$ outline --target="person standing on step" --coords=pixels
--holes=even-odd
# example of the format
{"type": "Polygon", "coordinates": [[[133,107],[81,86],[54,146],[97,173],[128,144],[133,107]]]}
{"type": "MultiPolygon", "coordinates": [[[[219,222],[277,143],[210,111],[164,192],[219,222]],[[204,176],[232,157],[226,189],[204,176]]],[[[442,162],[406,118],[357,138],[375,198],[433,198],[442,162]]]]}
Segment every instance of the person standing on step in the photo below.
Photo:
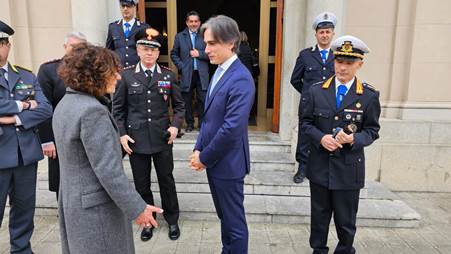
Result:
{"type": "Polygon", "coordinates": [[[365,179],[365,164],[364,147],[371,145],[379,136],[379,118],[381,111],[378,91],[368,84],[364,83],[356,77],[357,71],[362,67],[364,54],[369,53],[369,49],[364,42],[353,36],[342,36],[333,42],[335,76],[333,76],[326,81],[315,84],[311,87],[304,113],[302,119],[302,129],[309,138],[309,159],[306,174],[310,184],[311,202],[311,222],[310,245],[314,254],[328,253],[327,241],[331,217],[333,216],[338,238],[338,244],[335,249],[334,253],[355,254],[353,245],[356,229],[356,218],[359,202],[360,189],[364,187],[365,179]]]}
{"type": "Polygon", "coordinates": [[[253,79],[250,73],[237,57],[240,41],[240,35],[237,23],[227,16],[219,15],[208,20],[201,28],[206,46],[205,50],[212,64],[218,65],[207,93],[203,123],[191,158],[190,164],[192,169],[198,171],[206,170],[209,184],[217,215],[221,223],[222,253],[244,254],[248,252],[248,231],[244,207],[244,178],[250,171],[250,162],[248,132],[248,120],[255,96],[255,87],[253,79]]]}
{"type": "Polygon", "coordinates": [[[122,16],[122,19],[116,21],[109,24],[108,28],[108,32],[106,42],[106,48],[115,51],[118,55],[121,61],[121,65],[125,68],[130,66],[134,66],[139,60],[136,50],[136,42],[134,39],[134,34],[141,29],[145,29],[150,27],[149,25],[143,22],[139,21],[136,17],[136,7],[138,0],[120,0],[120,8],[122,16]]]}
{"type": "Polygon", "coordinates": [[[291,78],[291,85],[301,94],[298,112],[299,123],[298,124],[298,135],[295,159],[299,164],[298,169],[293,178],[294,183],[303,183],[305,176],[305,170],[308,158],[308,139],[301,129],[301,123],[302,113],[309,97],[308,93],[312,84],[320,81],[324,81],[329,78],[334,74],[334,64],[332,51],[330,47],[334,34],[334,29],[337,21],[335,15],[329,12],[325,12],[320,14],[315,18],[312,26],[315,31],[315,37],[317,42],[316,46],[303,49],[299,54],[291,78]]]}
{"type": "Polygon", "coordinates": [[[170,54],[173,62],[181,74],[180,82],[180,86],[185,104],[185,110],[186,132],[190,132],[194,130],[194,111],[192,108],[194,93],[196,94],[196,100],[198,119],[198,125],[200,128],[204,111],[205,97],[209,82],[209,70],[208,57],[205,51],[205,44],[202,36],[199,32],[201,22],[199,14],[195,11],[189,11],[186,16],[186,28],[175,36],[173,49],[172,49],[170,54]]]}
{"type": "MultiPolygon", "coordinates": [[[[162,43],[162,37],[156,29],[148,28],[136,32],[137,51],[141,61],[134,67],[126,68],[122,74],[122,78],[118,83],[113,99],[113,114],[118,126],[122,147],[129,156],[136,189],[148,204],[154,205],[154,200],[151,188],[151,162],[153,161],[159,184],[162,207],[165,211],[163,215],[169,226],[169,239],[176,240],[180,235],[180,230],[178,225],[179,213],[179,206],[173,172],[174,166],[172,148],[178,131],[183,123],[185,111],[184,104],[176,78],[173,72],[157,63],[162,43]],[[173,118],[171,123],[169,116],[170,106],[172,106],[173,118]]],[[[150,240],[153,235],[152,227],[142,229],[141,240],[146,241],[150,240]]]]}

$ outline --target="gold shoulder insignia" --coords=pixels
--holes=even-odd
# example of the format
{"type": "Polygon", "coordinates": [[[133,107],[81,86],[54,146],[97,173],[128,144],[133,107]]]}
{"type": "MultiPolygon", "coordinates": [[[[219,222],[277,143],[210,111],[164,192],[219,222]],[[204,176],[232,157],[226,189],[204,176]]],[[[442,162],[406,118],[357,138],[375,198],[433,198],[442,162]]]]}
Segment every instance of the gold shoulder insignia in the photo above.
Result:
{"type": "MultiPolygon", "coordinates": [[[[18,65],[12,65],[14,70],[14,68],[17,68],[30,72],[31,72],[33,71],[29,69],[18,65]]],[[[15,70],[17,73],[17,69],[15,70]]]]}
{"type": "Polygon", "coordinates": [[[356,94],[362,95],[363,93],[363,87],[362,82],[358,79],[357,78],[356,85],[356,94]]]}
{"type": "Polygon", "coordinates": [[[327,81],[323,83],[322,88],[324,89],[328,89],[332,81],[335,76],[332,76],[332,77],[327,80],[327,81]]]}

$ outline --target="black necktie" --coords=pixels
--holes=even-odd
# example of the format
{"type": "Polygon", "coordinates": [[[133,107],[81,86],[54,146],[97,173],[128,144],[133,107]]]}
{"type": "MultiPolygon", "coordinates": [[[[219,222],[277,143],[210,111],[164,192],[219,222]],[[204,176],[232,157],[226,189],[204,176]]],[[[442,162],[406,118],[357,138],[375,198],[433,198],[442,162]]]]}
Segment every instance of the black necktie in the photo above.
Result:
{"type": "Polygon", "coordinates": [[[148,69],[148,70],[145,71],[145,73],[147,74],[147,78],[149,85],[151,83],[152,77],[152,71],[148,69]]]}

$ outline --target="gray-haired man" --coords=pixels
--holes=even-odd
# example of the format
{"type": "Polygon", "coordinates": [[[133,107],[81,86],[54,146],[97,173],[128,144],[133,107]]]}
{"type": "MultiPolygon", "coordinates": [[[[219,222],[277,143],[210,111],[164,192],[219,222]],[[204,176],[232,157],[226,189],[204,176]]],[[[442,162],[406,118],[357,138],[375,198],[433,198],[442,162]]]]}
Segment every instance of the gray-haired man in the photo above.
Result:
{"type": "MultiPolygon", "coordinates": [[[[57,70],[61,63],[62,58],[58,59],[52,60],[41,65],[37,77],[41,87],[42,91],[53,108],[54,109],[65,94],[66,88],[63,82],[57,74],[57,70]]],[[[59,183],[59,166],[52,128],[52,117],[39,126],[39,133],[42,144],[43,154],[48,157],[48,172],[49,190],[56,193],[58,199],[59,183]]],[[[71,32],[66,35],[63,46],[66,55],[72,50],[73,46],[79,43],[87,42],[85,35],[79,32],[71,32]]]]}

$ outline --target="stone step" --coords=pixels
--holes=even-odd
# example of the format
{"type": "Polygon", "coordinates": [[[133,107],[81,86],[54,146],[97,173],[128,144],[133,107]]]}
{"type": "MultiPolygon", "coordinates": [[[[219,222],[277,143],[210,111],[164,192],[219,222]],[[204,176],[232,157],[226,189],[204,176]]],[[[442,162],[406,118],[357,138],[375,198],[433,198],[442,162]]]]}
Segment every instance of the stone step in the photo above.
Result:
{"type": "MultiPolygon", "coordinates": [[[[303,184],[296,184],[292,182],[292,178],[293,174],[289,172],[279,171],[264,171],[260,172],[251,172],[245,179],[244,193],[247,195],[262,195],[285,196],[291,196],[310,197],[310,191],[307,178],[303,184]]],[[[208,182],[205,172],[195,172],[187,168],[183,169],[174,169],[174,176],[176,183],[176,188],[178,193],[210,193],[208,182]]],[[[369,181],[361,191],[360,197],[363,199],[396,199],[396,196],[390,192],[380,184],[376,182],[369,181]]],[[[45,190],[48,188],[48,178],[46,174],[38,174],[38,189],[45,190]]],[[[159,188],[156,175],[153,169],[151,174],[152,190],[158,192],[159,188]]],[[[132,174],[130,168],[126,166],[125,172],[130,181],[133,182],[132,174]]]]}
{"type": "MultiPolygon", "coordinates": [[[[266,170],[277,171],[286,171],[293,172],[295,163],[293,157],[290,153],[280,152],[254,151],[250,151],[251,166],[251,170],[266,171],[266,170]]],[[[192,153],[192,150],[184,150],[174,149],[173,153],[174,163],[174,168],[183,168],[189,166],[189,157],[192,153]]]]}
{"type": "MultiPolygon", "coordinates": [[[[250,151],[273,152],[281,152],[290,153],[291,149],[291,144],[285,141],[281,141],[277,135],[264,133],[258,133],[250,132],[249,135],[249,139],[250,151]]],[[[189,150],[191,151],[194,147],[197,138],[198,132],[190,132],[192,133],[187,133],[181,138],[175,140],[174,145],[174,150],[189,150]]]]}
{"type": "MultiPolygon", "coordinates": [[[[309,197],[276,196],[262,195],[245,195],[245,205],[247,220],[251,222],[272,223],[306,224],[310,223],[310,202],[309,197]]],[[[357,224],[360,226],[377,227],[402,228],[411,228],[418,227],[421,216],[414,210],[409,207],[402,201],[398,199],[361,199],[359,207],[357,224]]],[[[215,220],[217,219],[210,193],[179,193],[178,196],[181,214],[181,218],[192,220],[215,220]]],[[[56,203],[54,194],[44,190],[38,190],[37,195],[37,206],[36,215],[42,215],[57,214],[56,203]]],[[[155,193],[156,206],[161,204],[158,193],[155,193]]]]}

